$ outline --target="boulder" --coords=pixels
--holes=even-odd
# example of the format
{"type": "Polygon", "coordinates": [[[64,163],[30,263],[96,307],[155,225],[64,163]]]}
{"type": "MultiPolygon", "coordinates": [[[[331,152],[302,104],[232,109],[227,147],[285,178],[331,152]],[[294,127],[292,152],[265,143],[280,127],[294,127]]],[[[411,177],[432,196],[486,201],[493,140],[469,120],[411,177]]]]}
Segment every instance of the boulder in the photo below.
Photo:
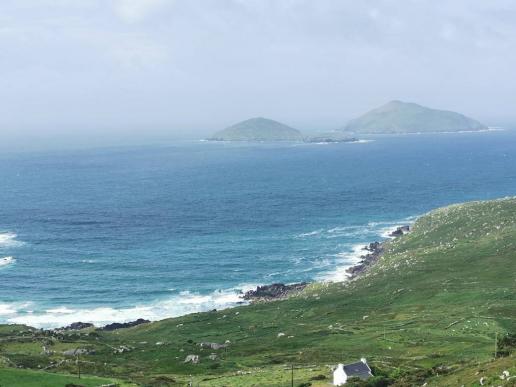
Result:
{"type": "Polygon", "coordinates": [[[221,344],[213,342],[202,342],[198,344],[202,348],[207,348],[215,350],[223,349],[227,347],[229,345],[225,344],[221,344]]]}
{"type": "Polygon", "coordinates": [[[96,352],[94,351],[83,348],[77,348],[75,349],[70,349],[65,351],[64,350],[62,354],[65,356],[73,356],[84,355],[93,354],[96,352]]]}
{"type": "Polygon", "coordinates": [[[401,236],[410,232],[410,226],[406,225],[405,226],[401,226],[396,228],[397,229],[393,231],[388,235],[391,237],[396,237],[401,236]]]}
{"type": "Polygon", "coordinates": [[[192,355],[187,355],[187,356],[184,361],[184,363],[188,363],[197,364],[199,363],[199,357],[200,356],[191,354],[192,355]]]}
{"type": "Polygon", "coordinates": [[[63,330],[80,330],[93,327],[95,326],[91,323],[75,322],[67,326],[60,329],[63,330]]]}

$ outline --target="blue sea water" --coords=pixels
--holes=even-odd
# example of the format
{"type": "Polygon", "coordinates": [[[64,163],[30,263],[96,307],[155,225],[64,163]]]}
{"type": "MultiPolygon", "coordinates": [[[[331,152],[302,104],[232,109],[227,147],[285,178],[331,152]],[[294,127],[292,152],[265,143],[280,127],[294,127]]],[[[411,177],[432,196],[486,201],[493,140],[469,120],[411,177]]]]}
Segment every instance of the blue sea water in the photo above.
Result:
{"type": "Polygon", "coordinates": [[[163,146],[0,155],[0,257],[13,256],[13,262],[0,267],[0,322],[25,323],[40,327],[62,326],[75,321],[89,321],[99,324],[143,318],[155,319],[234,305],[239,300],[237,292],[264,283],[345,279],[344,269],[356,260],[359,246],[382,237],[386,231],[434,208],[456,202],[516,195],[516,131],[474,133],[391,136],[379,136],[362,143],[326,144],[241,144],[198,142],[184,142],[163,146]]]}

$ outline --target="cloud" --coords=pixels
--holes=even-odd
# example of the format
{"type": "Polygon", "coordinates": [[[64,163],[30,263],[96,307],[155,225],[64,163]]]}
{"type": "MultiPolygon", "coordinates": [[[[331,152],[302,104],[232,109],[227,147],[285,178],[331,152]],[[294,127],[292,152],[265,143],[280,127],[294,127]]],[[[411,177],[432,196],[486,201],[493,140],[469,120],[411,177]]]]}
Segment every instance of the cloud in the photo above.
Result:
{"type": "Polygon", "coordinates": [[[127,23],[136,23],[143,20],[164,6],[172,4],[173,0],[113,0],[113,8],[117,16],[127,23]]]}
{"type": "Polygon", "coordinates": [[[0,0],[0,73],[0,130],[24,131],[68,129],[73,126],[79,131],[87,127],[135,128],[158,124],[171,132],[186,127],[208,132],[249,116],[264,115],[288,122],[295,126],[326,129],[342,126],[346,120],[361,112],[390,99],[405,99],[440,108],[456,110],[494,124],[490,118],[505,117],[515,120],[516,56],[516,3],[509,0],[460,0],[438,3],[433,0],[316,0],[0,0]]]}
{"type": "Polygon", "coordinates": [[[134,70],[155,69],[167,59],[167,48],[155,42],[136,37],[129,37],[116,46],[111,48],[110,52],[117,65],[126,70],[134,70]]]}

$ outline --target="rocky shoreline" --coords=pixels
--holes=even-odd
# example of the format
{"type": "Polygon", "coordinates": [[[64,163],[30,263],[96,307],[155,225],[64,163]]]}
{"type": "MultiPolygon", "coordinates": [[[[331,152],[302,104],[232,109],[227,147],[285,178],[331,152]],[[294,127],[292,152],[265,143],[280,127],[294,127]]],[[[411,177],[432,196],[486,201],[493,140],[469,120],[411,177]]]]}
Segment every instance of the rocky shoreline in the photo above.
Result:
{"type": "Polygon", "coordinates": [[[366,271],[370,267],[376,263],[382,255],[384,251],[384,243],[382,242],[375,241],[363,247],[363,250],[369,252],[361,256],[361,261],[357,264],[348,268],[345,273],[349,274],[349,279],[353,279],[357,277],[366,271]]]}
{"type": "MultiPolygon", "coordinates": [[[[255,290],[246,291],[241,298],[252,303],[259,302],[265,302],[283,299],[287,298],[301,291],[311,283],[306,282],[290,284],[276,283],[269,285],[258,286],[255,290]]],[[[346,271],[350,280],[360,276],[378,261],[384,252],[385,242],[376,241],[362,247],[366,253],[360,257],[361,261],[357,264],[349,267],[346,271]]],[[[387,235],[391,238],[395,238],[406,234],[410,232],[410,225],[404,225],[397,228],[387,235]]]]}
{"type": "MultiPolygon", "coordinates": [[[[285,299],[300,292],[312,283],[308,282],[302,282],[291,284],[275,283],[268,285],[259,286],[254,290],[249,290],[241,295],[241,300],[251,302],[249,303],[266,302],[285,299]]],[[[360,257],[361,261],[357,264],[349,267],[346,271],[350,280],[357,278],[365,272],[378,261],[384,252],[385,242],[374,241],[363,247],[365,254],[360,257]]],[[[89,328],[104,331],[111,331],[123,328],[127,328],[151,322],[141,318],[131,322],[109,324],[103,327],[97,328],[92,323],[84,323],[80,322],[74,323],[66,327],[56,329],[55,331],[79,330],[89,328]]],[[[410,232],[410,226],[404,225],[397,228],[387,235],[394,238],[404,235],[410,232]]]]}

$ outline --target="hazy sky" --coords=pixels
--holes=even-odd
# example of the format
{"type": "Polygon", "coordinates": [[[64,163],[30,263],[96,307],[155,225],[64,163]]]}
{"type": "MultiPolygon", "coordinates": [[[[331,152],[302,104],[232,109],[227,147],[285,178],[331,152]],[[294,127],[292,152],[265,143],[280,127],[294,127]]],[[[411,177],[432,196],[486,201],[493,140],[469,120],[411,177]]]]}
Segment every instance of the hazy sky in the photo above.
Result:
{"type": "Polygon", "coordinates": [[[392,0],[318,0],[1,0],[0,5],[0,141],[4,145],[30,139],[44,142],[62,138],[111,143],[124,139],[146,140],[201,136],[251,116],[270,117],[305,130],[329,129],[342,126],[352,117],[391,99],[409,100],[433,107],[459,111],[490,124],[516,122],[516,2],[512,0],[392,0]]]}

